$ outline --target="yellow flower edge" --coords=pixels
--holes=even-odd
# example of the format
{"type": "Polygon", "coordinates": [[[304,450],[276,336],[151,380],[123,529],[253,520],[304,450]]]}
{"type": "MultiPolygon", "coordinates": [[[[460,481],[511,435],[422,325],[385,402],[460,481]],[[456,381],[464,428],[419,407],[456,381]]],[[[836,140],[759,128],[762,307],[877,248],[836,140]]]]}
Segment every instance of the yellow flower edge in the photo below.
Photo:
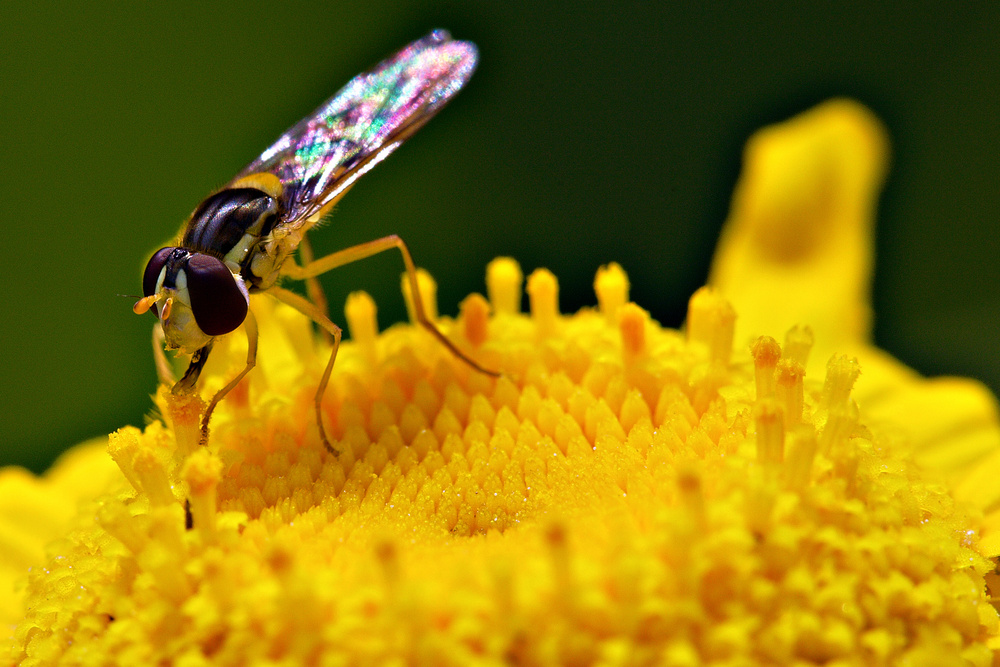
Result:
{"type": "MultiPolygon", "coordinates": [[[[974,385],[954,380],[927,382],[865,343],[863,333],[828,332],[852,355],[815,356],[829,346],[826,325],[739,332],[740,308],[780,313],[794,301],[741,294],[735,309],[720,275],[691,298],[685,331],[665,330],[629,299],[628,278],[617,264],[601,268],[594,282],[599,307],[564,316],[558,310],[558,281],[542,269],[527,278],[529,313],[521,313],[523,275],[514,261],[500,258],[487,267],[487,298],[474,294],[463,301],[458,318],[437,320],[447,336],[473,359],[504,374],[497,380],[470,369],[419,328],[400,324],[378,334],[373,300],[361,292],[350,297],[345,310],[352,340],[342,345],[323,409],[339,458],[322,449],[311,403],[329,349],[303,317],[265,297],[253,298],[261,333],[259,367],[216,409],[208,447],[198,446],[200,399],[179,399],[162,387],[156,399],[164,421],[112,433],[107,449],[120,472],[108,478],[92,446],[39,481],[6,470],[0,477],[0,501],[32,487],[39,534],[54,539],[40,558],[36,539],[17,563],[33,565],[25,586],[8,608],[14,664],[450,664],[991,665],[1000,627],[986,588],[996,556],[994,479],[1000,434],[991,398],[974,385]],[[60,487],[62,495],[44,501],[41,486],[60,487]],[[913,438],[913,421],[930,431],[913,438]]],[[[221,341],[200,392],[207,397],[241,369],[246,342],[233,335],[221,341]]],[[[837,102],[832,115],[868,124],[849,103],[837,102]]],[[[421,293],[433,304],[434,281],[421,274],[421,293]]],[[[746,220],[734,206],[729,229],[746,220]]]]}
{"type": "Polygon", "coordinates": [[[40,478],[19,467],[0,468],[0,592],[0,624],[10,629],[23,615],[24,574],[32,567],[45,563],[45,547],[68,530],[74,521],[79,503],[105,492],[111,482],[120,478],[120,472],[107,455],[108,437],[103,437],[77,446],[63,454],[48,472],[40,478]]]}

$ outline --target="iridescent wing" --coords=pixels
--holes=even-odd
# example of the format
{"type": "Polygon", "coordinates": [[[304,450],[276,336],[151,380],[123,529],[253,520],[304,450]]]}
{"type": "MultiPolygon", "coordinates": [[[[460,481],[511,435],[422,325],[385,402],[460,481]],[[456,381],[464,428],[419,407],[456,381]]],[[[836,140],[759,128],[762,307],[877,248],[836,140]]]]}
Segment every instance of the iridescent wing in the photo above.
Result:
{"type": "Polygon", "coordinates": [[[438,30],[411,44],[367,72],[357,76],[315,111],[286,132],[258,158],[241,171],[233,180],[263,172],[274,174],[283,184],[281,227],[297,227],[315,221],[317,213],[337,200],[360,176],[390,153],[425,123],[457,93],[473,73],[477,60],[477,50],[473,43],[452,40],[446,31],[438,30]]]}

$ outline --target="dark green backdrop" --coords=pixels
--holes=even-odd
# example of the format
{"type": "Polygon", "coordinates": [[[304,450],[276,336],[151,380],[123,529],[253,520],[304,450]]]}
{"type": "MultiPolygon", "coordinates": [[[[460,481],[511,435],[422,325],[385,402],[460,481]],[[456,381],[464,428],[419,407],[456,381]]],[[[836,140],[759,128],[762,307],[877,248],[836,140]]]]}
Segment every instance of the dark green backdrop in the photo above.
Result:
{"type": "MultiPolygon", "coordinates": [[[[713,8],[615,3],[442,3],[411,1],[155,3],[122,13],[115,2],[37,3],[14,0],[0,12],[0,209],[4,233],[0,299],[0,461],[41,469],[68,445],[143,420],[155,382],[149,340],[152,318],[135,316],[119,293],[137,293],[144,256],[170,237],[197,202],[352,76],[435,26],[479,44],[482,64],[468,87],[448,109],[352,191],[327,227],[314,236],[318,253],[395,232],[406,238],[417,260],[439,279],[441,311],[449,315],[469,291],[483,291],[483,266],[495,255],[513,255],[527,271],[546,265],[560,277],[564,311],[593,303],[592,276],[598,265],[615,259],[631,274],[634,299],[667,326],[680,324],[688,295],[702,283],[738,171],[742,144],[752,131],[836,95],[854,96],[878,112],[891,132],[895,156],[879,219],[875,336],[880,344],[926,374],[969,374],[1000,388],[1000,269],[996,236],[1000,213],[998,9],[879,8],[867,2],[800,9],[729,4],[713,8]]],[[[337,318],[347,291],[364,288],[377,297],[383,327],[403,317],[398,257],[388,256],[340,271],[325,281],[337,318]]]]}

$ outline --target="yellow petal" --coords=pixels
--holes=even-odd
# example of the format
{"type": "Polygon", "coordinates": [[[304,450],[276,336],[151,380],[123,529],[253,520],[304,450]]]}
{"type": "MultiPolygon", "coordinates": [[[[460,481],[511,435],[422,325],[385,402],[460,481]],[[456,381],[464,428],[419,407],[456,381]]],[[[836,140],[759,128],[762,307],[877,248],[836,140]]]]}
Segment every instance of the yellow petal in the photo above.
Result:
{"type": "Polygon", "coordinates": [[[36,477],[23,469],[14,467],[0,468],[0,592],[0,624],[13,624],[23,614],[22,597],[26,574],[30,568],[41,566],[45,561],[45,546],[65,533],[73,523],[81,503],[106,492],[110,480],[118,476],[118,471],[107,455],[107,438],[99,438],[73,448],[63,455],[43,477],[36,477]]]}
{"type": "Polygon", "coordinates": [[[731,209],[714,258],[709,282],[730,300],[738,313],[736,340],[739,345],[761,335],[782,334],[795,325],[808,324],[815,333],[818,356],[824,361],[834,349],[843,351],[846,344],[869,340],[871,324],[870,293],[874,215],[888,160],[888,141],[880,122],[865,108],[850,100],[832,100],[781,124],[760,130],[749,141],[744,154],[744,166],[732,200],[731,209]]]}

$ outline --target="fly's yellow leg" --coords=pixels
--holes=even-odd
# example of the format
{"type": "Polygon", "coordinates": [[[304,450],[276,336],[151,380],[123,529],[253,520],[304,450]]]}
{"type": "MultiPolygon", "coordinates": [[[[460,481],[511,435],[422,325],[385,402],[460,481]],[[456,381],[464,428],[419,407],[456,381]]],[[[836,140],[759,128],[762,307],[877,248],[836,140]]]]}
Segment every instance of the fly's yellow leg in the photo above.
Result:
{"type": "Polygon", "coordinates": [[[159,383],[164,384],[173,384],[177,381],[172,365],[166,355],[165,350],[165,335],[161,325],[158,321],[153,328],[152,339],[155,364],[159,383]]]}
{"type": "Polygon", "coordinates": [[[331,354],[315,394],[315,405],[316,417],[320,436],[325,448],[335,456],[339,456],[339,451],[334,448],[330,442],[325,430],[322,417],[322,399],[329,382],[342,336],[342,330],[335,324],[313,303],[298,294],[274,285],[266,292],[284,303],[294,308],[314,321],[333,339],[331,354]]]}
{"type": "Polygon", "coordinates": [[[437,327],[427,316],[418,285],[416,268],[408,249],[402,239],[395,234],[383,238],[349,247],[313,261],[303,266],[299,266],[290,261],[286,262],[282,268],[282,272],[293,279],[304,280],[315,277],[333,269],[361,260],[391,249],[398,249],[402,255],[413,299],[415,315],[418,323],[431,333],[435,338],[455,356],[474,369],[484,374],[494,377],[499,377],[500,373],[485,368],[459,350],[437,327]]]}
{"type": "Polygon", "coordinates": [[[256,320],[252,311],[248,310],[246,318],[243,323],[247,336],[248,348],[246,365],[242,371],[225,386],[216,393],[211,400],[203,416],[201,430],[201,438],[202,444],[206,444],[208,439],[208,432],[211,415],[218,403],[253,369],[256,364],[258,341],[258,330],[256,320]]]}

